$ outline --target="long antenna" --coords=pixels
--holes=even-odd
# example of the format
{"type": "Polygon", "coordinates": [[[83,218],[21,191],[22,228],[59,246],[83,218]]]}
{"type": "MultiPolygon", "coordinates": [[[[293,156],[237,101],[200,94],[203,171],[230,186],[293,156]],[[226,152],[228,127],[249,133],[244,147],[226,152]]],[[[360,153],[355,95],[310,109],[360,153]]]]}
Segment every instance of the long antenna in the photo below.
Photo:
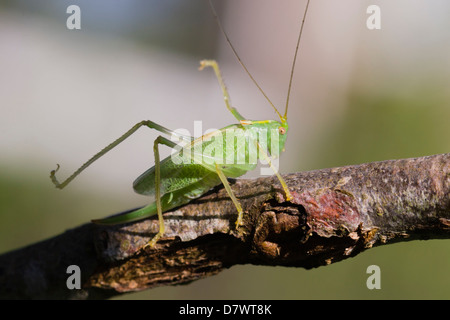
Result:
{"type": "Polygon", "coordinates": [[[296,47],[293,61],[291,71],[289,84],[288,89],[287,97],[284,117],[286,120],[288,108],[293,78],[294,71],[298,53],[299,46],[302,34],[305,21],[307,13],[309,6],[310,0],[308,0],[307,3],[303,17],[299,34],[296,47]]]}
{"type": "Polygon", "coordinates": [[[250,78],[263,95],[281,119],[283,119],[283,118],[277,109],[262,89],[253,77],[247,68],[242,61],[234,47],[231,42],[221,23],[215,10],[212,4],[211,0],[209,0],[209,5],[213,15],[218,24],[219,28],[226,39],[235,56],[240,64],[244,69],[250,78]]]}
{"type": "Polygon", "coordinates": [[[233,45],[232,44],[220,21],[212,3],[211,0],[208,0],[210,8],[215,19],[222,33],[225,37],[227,42],[232,50],[235,56],[240,64],[253,82],[269,103],[278,115],[282,121],[286,121],[289,102],[291,89],[293,80],[293,76],[298,53],[299,47],[304,25],[310,2],[310,0],[308,0],[302,20],[299,36],[297,42],[293,61],[291,71],[289,83],[284,116],[282,116],[272,102],[265,93],[254,78],[242,61],[233,45]]]}

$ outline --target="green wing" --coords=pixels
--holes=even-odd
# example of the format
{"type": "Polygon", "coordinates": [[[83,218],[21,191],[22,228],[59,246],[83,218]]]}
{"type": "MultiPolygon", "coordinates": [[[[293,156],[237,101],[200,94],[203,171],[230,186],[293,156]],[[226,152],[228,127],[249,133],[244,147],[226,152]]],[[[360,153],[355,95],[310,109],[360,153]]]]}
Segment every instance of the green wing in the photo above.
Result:
{"type": "MultiPolygon", "coordinates": [[[[249,146],[247,130],[242,130],[243,138],[246,142],[245,144],[233,143],[232,147],[226,148],[226,130],[232,129],[239,129],[240,125],[235,124],[213,132],[193,141],[182,151],[187,153],[182,155],[180,150],[174,153],[160,162],[161,192],[161,196],[165,194],[181,190],[193,184],[197,184],[198,189],[208,190],[221,183],[217,175],[215,165],[217,162],[219,164],[226,177],[236,178],[255,168],[257,164],[237,164],[233,163],[229,164],[225,163],[229,152],[233,159],[236,154],[242,153],[247,156],[245,146],[249,146]],[[202,181],[205,185],[205,188],[201,188],[198,184],[202,181]],[[211,179],[210,175],[217,176],[217,179],[211,179]]],[[[136,193],[155,197],[155,167],[152,167],[139,176],[133,183],[133,187],[136,193]]],[[[190,190],[192,198],[200,196],[195,190],[190,190]]]]}
{"type": "MultiPolygon", "coordinates": [[[[208,177],[212,174],[217,176],[216,172],[200,164],[184,163],[178,164],[173,161],[171,157],[166,157],[160,164],[161,190],[161,195],[183,189],[190,185],[198,183],[205,179],[209,181],[208,177]]],[[[155,167],[152,167],[139,176],[134,182],[133,185],[134,190],[139,194],[151,196],[155,196],[155,167]]],[[[218,183],[220,183],[220,179],[218,177],[218,183]]],[[[213,185],[208,187],[211,188],[216,185],[213,185]]]]}

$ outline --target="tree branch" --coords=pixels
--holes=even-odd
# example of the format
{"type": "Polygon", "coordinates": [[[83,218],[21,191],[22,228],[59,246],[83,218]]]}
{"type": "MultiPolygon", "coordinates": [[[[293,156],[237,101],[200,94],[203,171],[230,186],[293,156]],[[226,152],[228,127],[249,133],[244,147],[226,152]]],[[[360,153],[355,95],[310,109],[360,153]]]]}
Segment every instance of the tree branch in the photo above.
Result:
{"type": "Polygon", "coordinates": [[[283,191],[276,178],[271,177],[252,180],[235,180],[232,188],[246,212],[243,226],[235,231],[236,209],[222,187],[218,187],[207,194],[185,206],[164,214],[166,233],[154,248],[141,249],[158,229],[157,219],[149,219],[129,224],[111,227],[88,224],[69,230],[58,236],[0,256],[0,298],[105,298],[122,293],[164,285],[180,284],[216,274],[222,270],[236,264],[278,265],[311,268],[336,262],[355,255],[373,246],[418,239],[450,238],[450,153],[426,157],[387,161],[291,174],[284,176],[294,198],[292,202],[284,202],[283,191]],[[78,265],[81,270],[83,288],[79,290],[68,290],[66,284],[69,274],[65,271],[69,265],[78,265]]]}

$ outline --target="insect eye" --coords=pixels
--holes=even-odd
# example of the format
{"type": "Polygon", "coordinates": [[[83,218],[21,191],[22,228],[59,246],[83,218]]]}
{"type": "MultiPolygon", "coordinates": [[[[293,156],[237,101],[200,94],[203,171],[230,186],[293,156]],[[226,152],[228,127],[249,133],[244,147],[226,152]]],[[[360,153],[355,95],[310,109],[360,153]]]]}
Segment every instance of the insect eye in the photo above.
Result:
{"type": "Polygon", "coordinates": [[[278,130],[280,134],[284,135],[286,133],[286,129],[283,127],[279,127],[278,130]]]}

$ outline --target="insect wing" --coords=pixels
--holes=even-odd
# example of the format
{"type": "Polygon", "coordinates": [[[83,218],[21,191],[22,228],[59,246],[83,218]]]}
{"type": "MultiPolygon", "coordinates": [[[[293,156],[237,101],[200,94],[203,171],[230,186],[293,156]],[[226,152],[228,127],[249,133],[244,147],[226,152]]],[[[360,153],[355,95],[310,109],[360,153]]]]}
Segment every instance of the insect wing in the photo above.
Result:
{"type": "MultiPolygon", "coordinates": [[[[176,191],[201,180],[206,176],[211,173],[211,170],[199,164],[187,163],[175,163],[170,156],[161,161],[160,165],[160,169],[161,185],[160,183],[161,196],[167,193],[176,191]]],[[[137,193],[154,197],[155,193],[155,173],[156,175],[155,167],[152,167],[139,176],[133,183],[133,188],[137,193]]]]}

